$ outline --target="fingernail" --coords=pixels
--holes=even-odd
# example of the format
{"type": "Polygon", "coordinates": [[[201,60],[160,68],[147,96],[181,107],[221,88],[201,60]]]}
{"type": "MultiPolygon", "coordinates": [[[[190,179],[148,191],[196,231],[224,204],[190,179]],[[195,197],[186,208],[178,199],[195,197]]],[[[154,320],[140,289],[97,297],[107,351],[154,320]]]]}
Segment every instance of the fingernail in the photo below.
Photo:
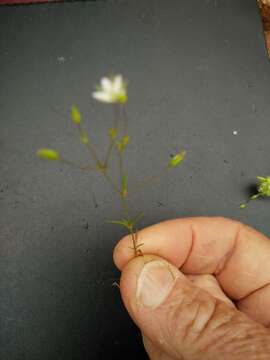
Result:
{"type": "Polygon", "coordinates": [[[169,267],[169,264],[164,261],[157,260],[146,263],[141,272],[138,279],[137,284],[136,294],[137,302],[142,305],[146,307],[155,308],[162,304],[172,289],[174,285],[175,281],[175,277],[172,271],[169,267]]]}

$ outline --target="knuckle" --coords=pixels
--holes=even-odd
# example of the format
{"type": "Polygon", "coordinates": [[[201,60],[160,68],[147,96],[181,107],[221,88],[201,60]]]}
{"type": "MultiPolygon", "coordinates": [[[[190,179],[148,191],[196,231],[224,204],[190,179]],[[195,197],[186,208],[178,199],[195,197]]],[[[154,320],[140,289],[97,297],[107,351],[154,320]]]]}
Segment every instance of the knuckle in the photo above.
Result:
{"type": "Polygon", "coordinates": [[[176,298],[167,306],[167,310],[168,314],[167,319],[168,332],[174,335],[178,342],[181,342],[183,346],[191,344],[195,342],[201,337],[208,325],[216,315],[216,309],[218,301],[207,293],[197,288],[193,288],[191,289],[187,289],[185,295],[180,300],[176,298]]]}

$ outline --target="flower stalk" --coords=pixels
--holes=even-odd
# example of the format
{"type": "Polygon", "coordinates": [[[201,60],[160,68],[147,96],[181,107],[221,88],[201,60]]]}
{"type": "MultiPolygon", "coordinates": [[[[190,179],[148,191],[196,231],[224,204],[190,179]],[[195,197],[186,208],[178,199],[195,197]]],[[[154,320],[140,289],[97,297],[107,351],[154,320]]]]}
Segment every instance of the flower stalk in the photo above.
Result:
{"type": "MultiPolygon", "coordinates": [[[[142,213],[137,214],[135,217],[131,218],[128,203],[130,189],[128,175],[124,165],[124,158],[129,141],[129,136],[127,132],[128,126],[128,121],[126,107],[127,97],[127,81],[120,75],[109,77],[103,77],[98,85],[92,95],[95,100],[108,104],[113,104],[113,127],[109,128],[108,133],[108,144],[106,153],[103,161],[96,150],[82,124],[82,117],[80,112],[74,104],[71,108],[71,118],[77,128],[79,134],[80,140],[87,148],[91,159],[95,165],[80,165],[68,159],[63,158],[58,152],[52,149],[46,148],[38,150],[37,155],[42,158],[48,160],[58,161],[73,168],[77,168],[86,171],[96,171],[102,175],[120,199],[122,206],[123,217],[119,220],[108,221],[109,223],[116,224],[124,227],[130,233],[134,256],[138,256],[142,255],[141,246],[144,244],[138,244],[138,233],[137,222],[142,218],[142,213]],[[111,169],[111,158],[114,149],[118,159],[119,182],[114,180],[109,173],[109,169],[111,169]]],[[[162,171],[163,174],[180,165],[184,159],[186,152],[182,151],[172,157],[169,162],[162,171]]],[[[142,181],[134,186],[133,190],[140,187],[148,182],[155,180],[159,176],[154,176],[142,181]]]]}

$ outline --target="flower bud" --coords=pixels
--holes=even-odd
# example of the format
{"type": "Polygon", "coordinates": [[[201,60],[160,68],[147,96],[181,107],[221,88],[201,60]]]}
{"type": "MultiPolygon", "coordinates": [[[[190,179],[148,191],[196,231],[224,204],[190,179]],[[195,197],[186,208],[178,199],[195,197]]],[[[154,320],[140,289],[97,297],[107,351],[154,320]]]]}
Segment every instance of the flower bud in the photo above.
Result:
{"type": "Polygon", "coordinates": [[[169,167],[172,168],[179,166],[183,160],[186,154],[186,151],[185,150],[175,155],[171,158],[169,163],[169,167]]]}
{"type": "Polygon", "coordinates": [[[38,157],[48,160],[59,160],[60,158],[60,156],[58,152],[54,150],[46,148],[41,148],[43,149],[39,149],[36,154],[37,154],[38,157]]]}
{"type": "Polygon", "coordinates": [[[109,135],[112,141],[113,140],[116,138],[117,134],[117,129],[115,128],[110,128],[109,131],[109,135]]]}
{"type": "Polygon", "coordinates": [[[128,144],[129,142],[129,135],[124,135],[122,139],[118,142],[117,141],[117,145],[119,152],[123,152],[128,144]]]}
{"type": "Polygon", "coordinates": [[[73,123],[80,124],[81,122],[81,115],[78,109],[74,104],[71,108],[71,114],[72,120],[75,122],[73,123]]]}

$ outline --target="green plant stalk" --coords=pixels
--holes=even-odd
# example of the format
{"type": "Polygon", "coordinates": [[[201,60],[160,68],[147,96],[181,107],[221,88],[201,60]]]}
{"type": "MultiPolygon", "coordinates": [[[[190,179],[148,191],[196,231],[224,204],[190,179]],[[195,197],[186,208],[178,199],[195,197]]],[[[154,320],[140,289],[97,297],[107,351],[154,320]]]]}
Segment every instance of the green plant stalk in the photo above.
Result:
{"type": "MultiPolygon", "coordinates": [[[[81,124],[81,114],[74,104],[71,109],[71,116],[73,121],[76,125],[80,135],[81,142],[86,145],[91,158],[94,162],[96,166],[84,166],[73,162],[60,156],[58,152],[52,149],[43,148],[38,150],[37,155],[42,158],[49,160],[57,160],[72,167],[86,171],[95,171],[101,173],[112,188],[118,195],[121,202],[123,214],[123,219],[112,221],[109,222],[125,227],[128,231],[131,237],[133,251],[135,256],[140,256],[143,252],[138,248],[144,244],[137,244],[138,236],[137,222],[141,218],[142,214],[140,213],[133,218],[130,216],[128,202],[130,191],[127,174],[124,167],[124,153],[129,141],[129,137],[127,133],[128,127],[128,120],[126,106],[127,96],[125,87],[119,88],[119,81],[123,78],[119,75],[111,79],[107,77],[102,81],[96,92],[93,93],[93,97],[100,101],[107,102],[114,102],[114,113],[113,122],[114,128],[111,128],[109,132],[110,138],[105,156],[104,162],[101,161],[95,148],[91,142],[86,132],[81,124]],[[118,167],[120,184],[114,181],[112,177],[108,174],[109,162],[114,148],[116,149],[118,158],[118,167]],[[120,126],[123,133],[121,139],[116,139],[119,134],[120,126]],[[108,93],[108,84],[114,92],[108,93]]],[[[162,171],[160,175],[152,176],[141,181],[135,185],[135,188],[141,188],[148,183],[159,178],[171,169],[179,165],[182,161],[185,155],[185,150],[174,156],[166,167],[162,171]]]]}
{"type": "MultiPolygon", "coordinates": [[[[114,130],[115,128],[117,133],[118,132],[119,126],[119,104],[114,104],[113,109],[114,109],[113,114],[114,112],[113,118],[114,116],[113,122],[114,130]]],[[[112,153],[113,148],[115,144],[115,140],[112,138],[110,138],[110,140],[107,152],[104,163],[104,166],[107,167],[109,162],[110,157],[112,153]]]]}
{"type": "Polygon", "coordinates": [[[170,171],[170,168],[167,166],[161,170],[159,174],[147,177],[136,183],[133,188],[131,188],[132,191],[142,189],[147,185],[152,182],[158,180],[163,176],[170,171]]]}
{"type": "MultiPolygon", "coordinates": [[[[98,169],[99,168],[103,166],[101,165],[103,165],[99,159],[96,151],[94,147],[90,142],[90,140],[88,140],[88,142],[84,145],[86,145],[89,152],[91,156],[92,156],[96,163],[98,169]]],[[[77,125],[78,129],[80,134],[80,136],[85,133],[85,131],[81,125],[80,123],[78,124],[77,125]]]]}
{"type": "Polygon", "coordinates": [[[76,163],[64,158],[60,158],[60,160],[58,160],[64,164],[68,165],[73,168],[78,169],[85,171],[97,171],[96,167],[85,165],[80,165],[76,163]]]}
{"type": "Polygon", "coordinates": [[[126,105],[122,105],[121,108],[122,108],[123,118],[123,124],[124,134],[127,134],[128,130],[128,118],[127,114],[126,105]]]}

